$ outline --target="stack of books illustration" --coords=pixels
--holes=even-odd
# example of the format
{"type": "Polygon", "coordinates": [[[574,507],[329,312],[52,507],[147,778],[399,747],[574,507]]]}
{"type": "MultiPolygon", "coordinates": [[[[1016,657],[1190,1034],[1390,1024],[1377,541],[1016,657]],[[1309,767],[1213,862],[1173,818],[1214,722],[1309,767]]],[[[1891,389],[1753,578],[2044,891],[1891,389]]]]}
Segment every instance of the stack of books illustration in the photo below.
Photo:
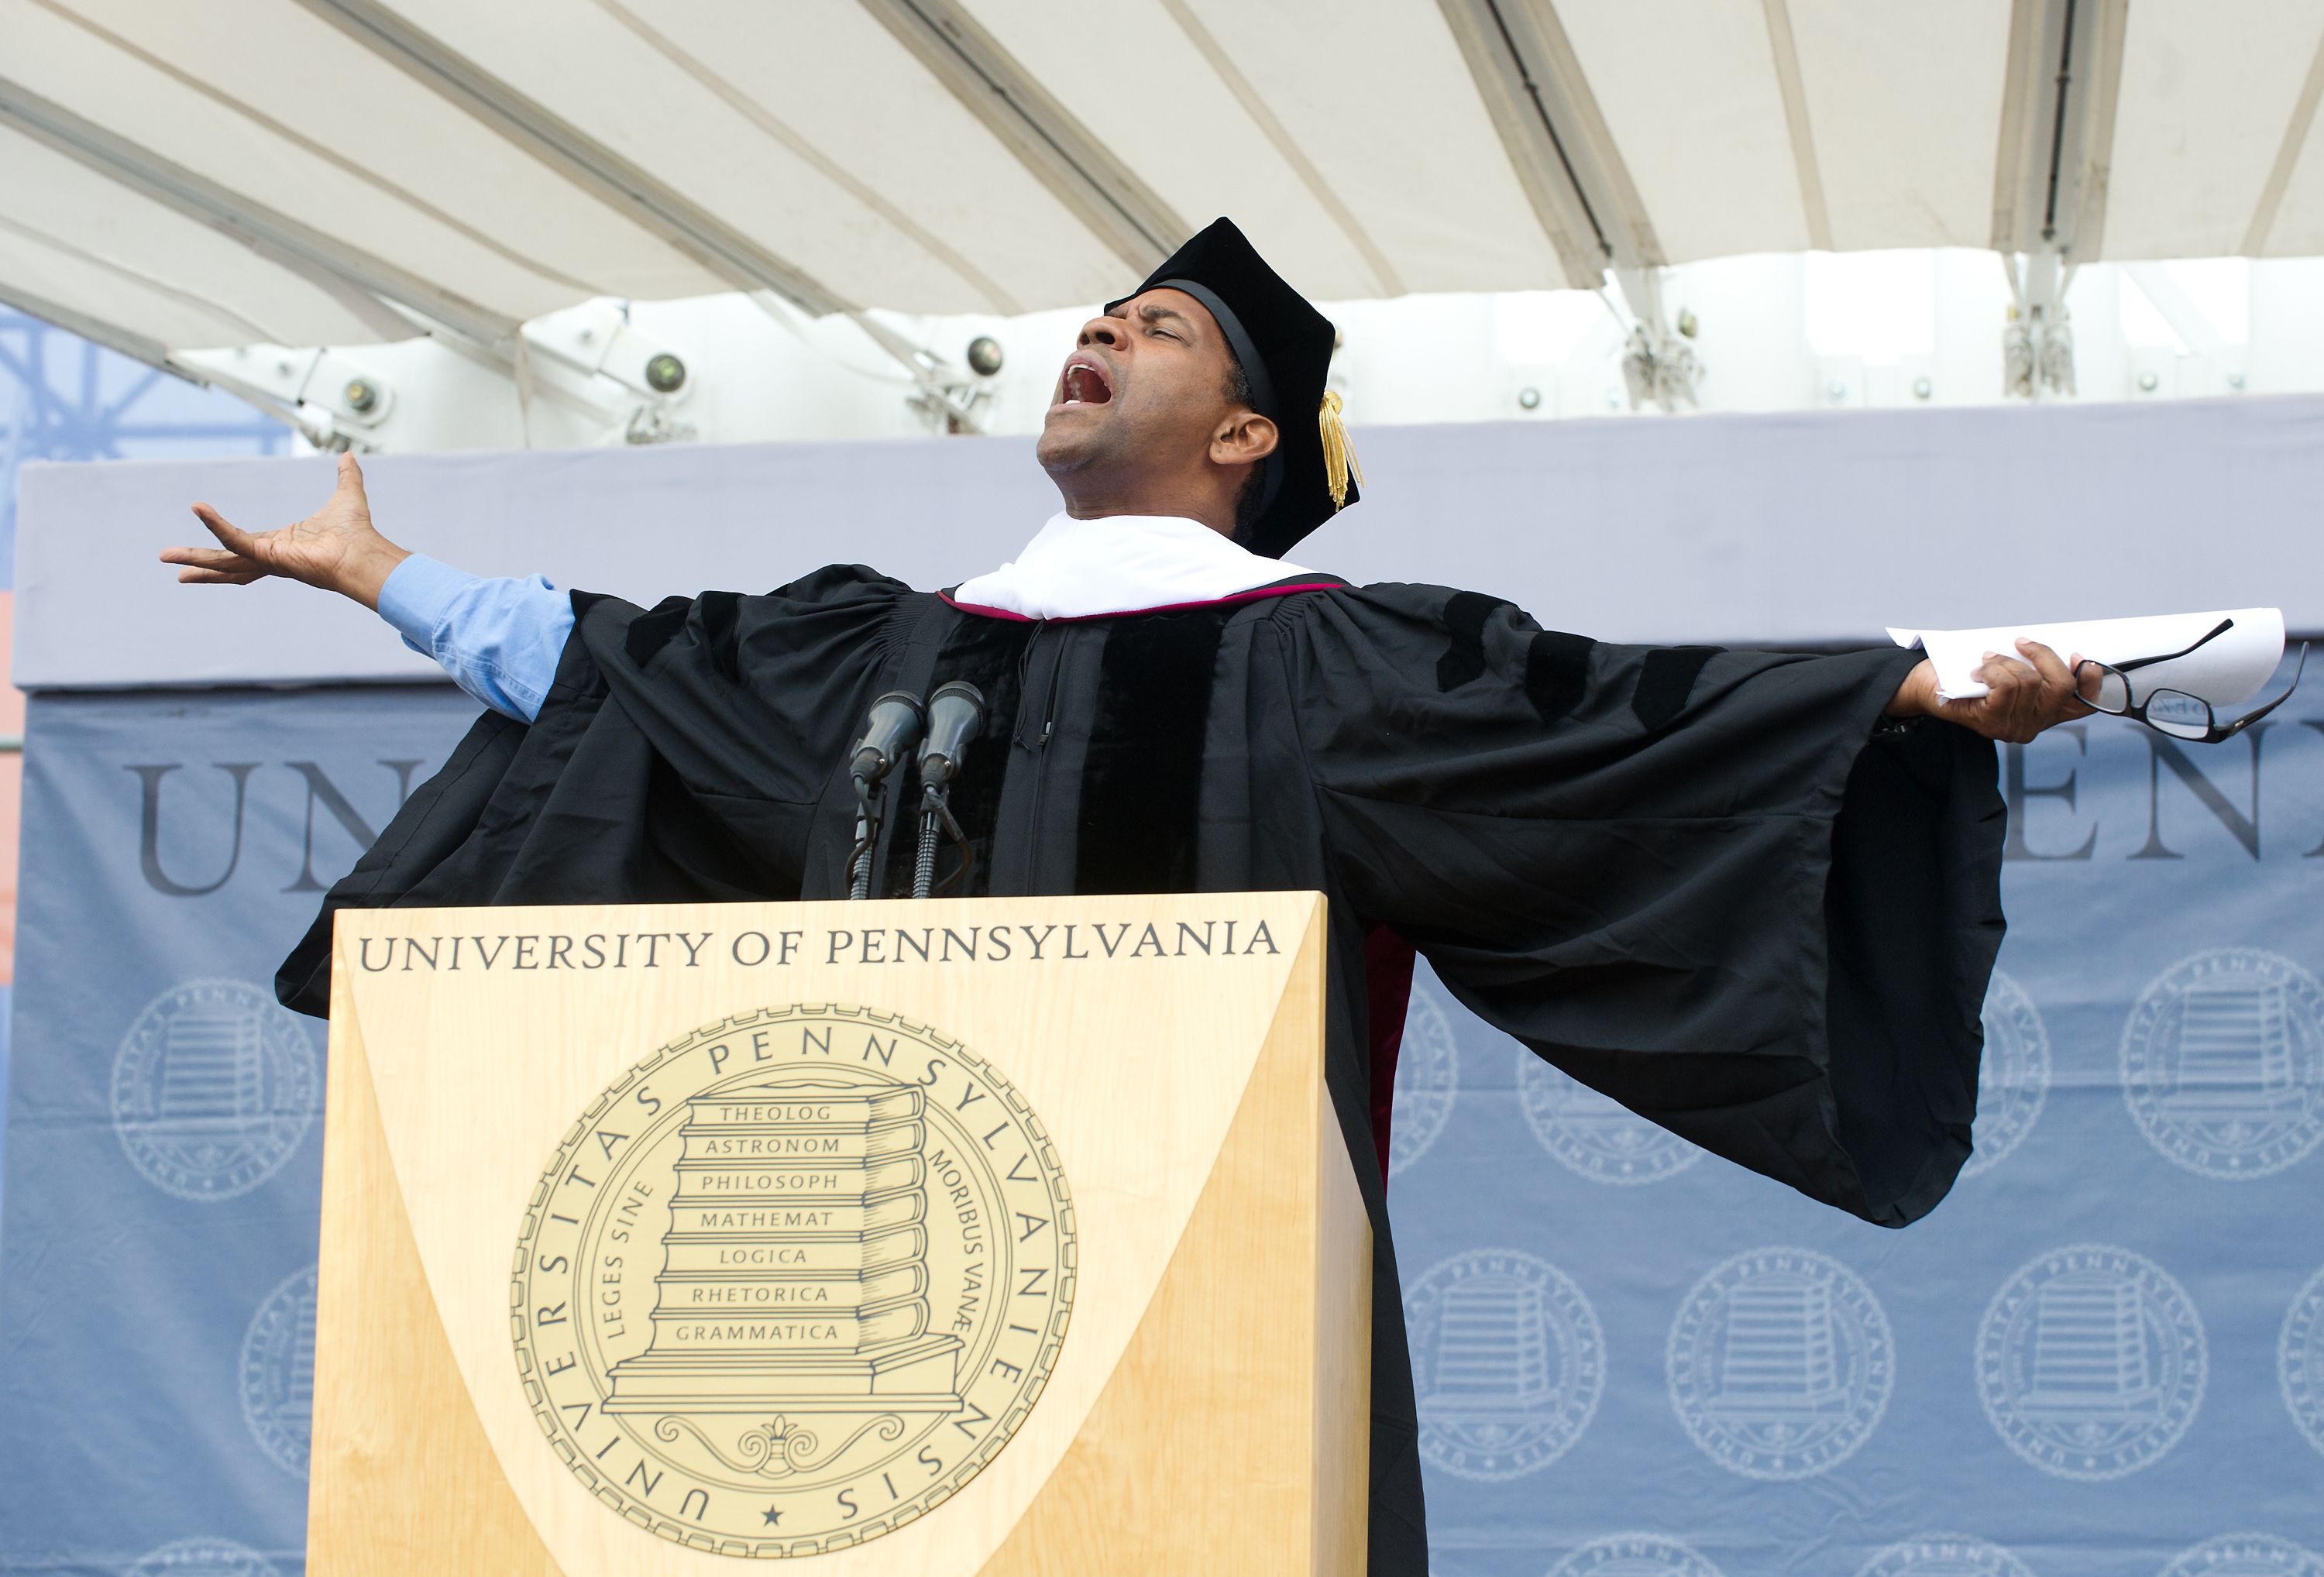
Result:
{"type": "Polygon", "coordinates": [[[2156,1406],[2161,1393],[2151,1372],[2144,1308],[2138,1286],[2126,1278],[2102,1273],[2067,1274],[2043,1286],[2037,1296],[2029,1387],[2015,1409],[2029,1421],[2061,1422],[2135,1416],[2156,1406]]]}
{"type": "Polygon", "coordinates": [[[317,1314],[317,1288],[309,1277],[298,1295],[291,1342],[287,1358],[282,1395],[274,1408],[276,1425],[302,1442],[309,1434],[313,1405],[313,1385],[317,1314]]]}
{"type": "Polygon", "coordinates": [[[164,1028],[161,1075],[152,1126],[171,1138],[186,1141],[237,1139],[269,1120],[261,1021],[255,1014],[229,1009],[189,1008],[171,1018],[164,1028]]]}
{"type": "Polygon", "coordinates": [[[955,1337],[929,1335],[921,1092],[798,1079],[696,1096],[688,1102],[648,1349],[613,1366],[606,1413],[763,1413],[771,1406],[829,1413],[958,1411],[955,1337]]]}
{"type": "Polygon", "coordinates": [[[1554,1399],[1556,1388],[1543,1288],[1521,1280],[1487,1276],[1462,1280],[1447,1289],[1440,1312],[1428,1401],[1432,1407],[1460,1416],[1501,1410],[1526,1411],[1554,1399]]]}
{"type": "Polygon", "coordinates": [[[2166,1113],[2197,1120],[2247,1116],[2260,1120],[2304,1104],[2310,1094],[2300,1087],[2284,984],[2276,981],[2206,981],[2189,985],[2182,998],[2178,1064],[2172,1091],[2159,1104],[2166,1113]]]}
{"type": "Polygon", "coordinates": [[[1767,1276],[1739,1283],[1729,1291],[1716,1392],[1706,1400],[1706,1412],[1738,1423],[1783,1421],[1847,1408],[1849,1393],[1841,1372],[1831,1285],[1820,1279],[1790,1276],[1767,1276]]]}

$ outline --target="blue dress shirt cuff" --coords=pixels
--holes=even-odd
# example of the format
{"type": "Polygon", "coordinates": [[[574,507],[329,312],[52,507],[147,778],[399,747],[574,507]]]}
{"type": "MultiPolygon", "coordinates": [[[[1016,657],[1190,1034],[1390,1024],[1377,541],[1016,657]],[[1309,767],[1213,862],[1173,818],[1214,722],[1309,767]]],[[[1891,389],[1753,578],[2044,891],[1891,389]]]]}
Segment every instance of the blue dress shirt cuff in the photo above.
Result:
{"type": "Polygon", "coordinates": [[[421,555],[411,555],[392,572],[379,592],[378,611],[411,649],[433,658],[462,689],[490,708],[528,724],[536,717],[551,684],[574,622],[570,600],[544,577],[488,578],[475,576],[421,555]]]}

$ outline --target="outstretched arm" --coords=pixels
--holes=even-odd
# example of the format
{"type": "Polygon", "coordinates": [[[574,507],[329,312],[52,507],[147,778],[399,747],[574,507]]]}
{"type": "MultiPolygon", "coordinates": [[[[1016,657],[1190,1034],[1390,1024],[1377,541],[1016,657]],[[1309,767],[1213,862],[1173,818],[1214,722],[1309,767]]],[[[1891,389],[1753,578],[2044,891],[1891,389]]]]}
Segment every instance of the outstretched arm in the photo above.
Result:
{"type": "Polygon", "coordinates": [[[526,579],[479,578],[400,548],[378,532],[372,521],[359,465],[351,455],[341,457],[337,488],[320,512],[293,525],[263,534],[242,531],[208,504],[196,504],[193,511],[222,545],[218,548],[177,547],[163,550],[161,560],[180,566],[179,579],[189,584],[242,585],[273,575],[336,591],[378,612],[413,650],[434,658],[462,689],[486,706],[525,723],[537,718],[574,624],[571,600],[538,575],[526,579]]]}

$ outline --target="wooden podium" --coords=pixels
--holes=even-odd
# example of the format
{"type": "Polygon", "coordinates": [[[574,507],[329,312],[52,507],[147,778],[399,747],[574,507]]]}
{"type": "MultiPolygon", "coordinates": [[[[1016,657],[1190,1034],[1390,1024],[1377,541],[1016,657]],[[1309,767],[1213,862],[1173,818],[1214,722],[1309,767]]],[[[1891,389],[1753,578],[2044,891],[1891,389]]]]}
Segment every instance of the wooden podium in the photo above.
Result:
{"type": "Polygon", "coordinates": [[[1365,1567],[1370,1235],[1323,1080],[1324,905],[1314,893],[1167,897],[348,911],[337,923],[317,1335],[309,1562],[317,1577],[468,1573],[511,1577],[651,1577],[749,1571],[737,1559],[775,1558],[830,1577],[1356,1573],[1365,1567]]]}

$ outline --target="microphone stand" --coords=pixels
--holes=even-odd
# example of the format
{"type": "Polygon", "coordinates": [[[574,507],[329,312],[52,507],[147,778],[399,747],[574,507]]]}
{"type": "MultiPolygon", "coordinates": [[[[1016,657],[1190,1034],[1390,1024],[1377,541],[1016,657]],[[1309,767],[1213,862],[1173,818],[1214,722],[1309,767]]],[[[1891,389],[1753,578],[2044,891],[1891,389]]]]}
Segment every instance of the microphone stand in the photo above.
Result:
{"type": "Polygon", "coordinates": [[[947,834],[964,856],[962,870],[947,881],[946,885],[964,878],[973,870],[974,860],[973,848],[949,810],[947,790],[929,788],[924,790],[918,842],[916,856],[913,897],[918,898],[932,897],[934,870],[938,846],[936,835],[940,829],[947,834]]]}
{"type": "Polygon", "coordinates": [[[926,715],[918,698],[899,691],[879,696],[869,712],[864,731],[852,753],[851,774],[857,798],[854,844],[850,861],[850,899],[859,900],[870,898],[873,856],[881,825],[879,800],[885,779],[925,728],[926,715]]]}
{"type": "Polygon", "coordinates": [[[940,687],[929,698],[927,734],[920,748],[918,761],[922,789],[919,833],[916,856],[913,895],[917,899],[932,896],[939,830],[948,834],[964,856],[963,867],[945,884],[965,880],[973,869],[974,851],[949,809],[949,788],[959,772],[967,743],[978,733],[984,717],[985,704],[980,691],[965,681],[953,680],[940,687]]]}
{"type": "Polygon", "coordinates": [[[853,778],[858,802],[855,824],[855,835],[851,862],[850,899],[855,900],[868,899],[869,895],[872,851],[881,824],[872,802],[876,779],[869,783],[863,776],[857,775],[853,778]]]}

